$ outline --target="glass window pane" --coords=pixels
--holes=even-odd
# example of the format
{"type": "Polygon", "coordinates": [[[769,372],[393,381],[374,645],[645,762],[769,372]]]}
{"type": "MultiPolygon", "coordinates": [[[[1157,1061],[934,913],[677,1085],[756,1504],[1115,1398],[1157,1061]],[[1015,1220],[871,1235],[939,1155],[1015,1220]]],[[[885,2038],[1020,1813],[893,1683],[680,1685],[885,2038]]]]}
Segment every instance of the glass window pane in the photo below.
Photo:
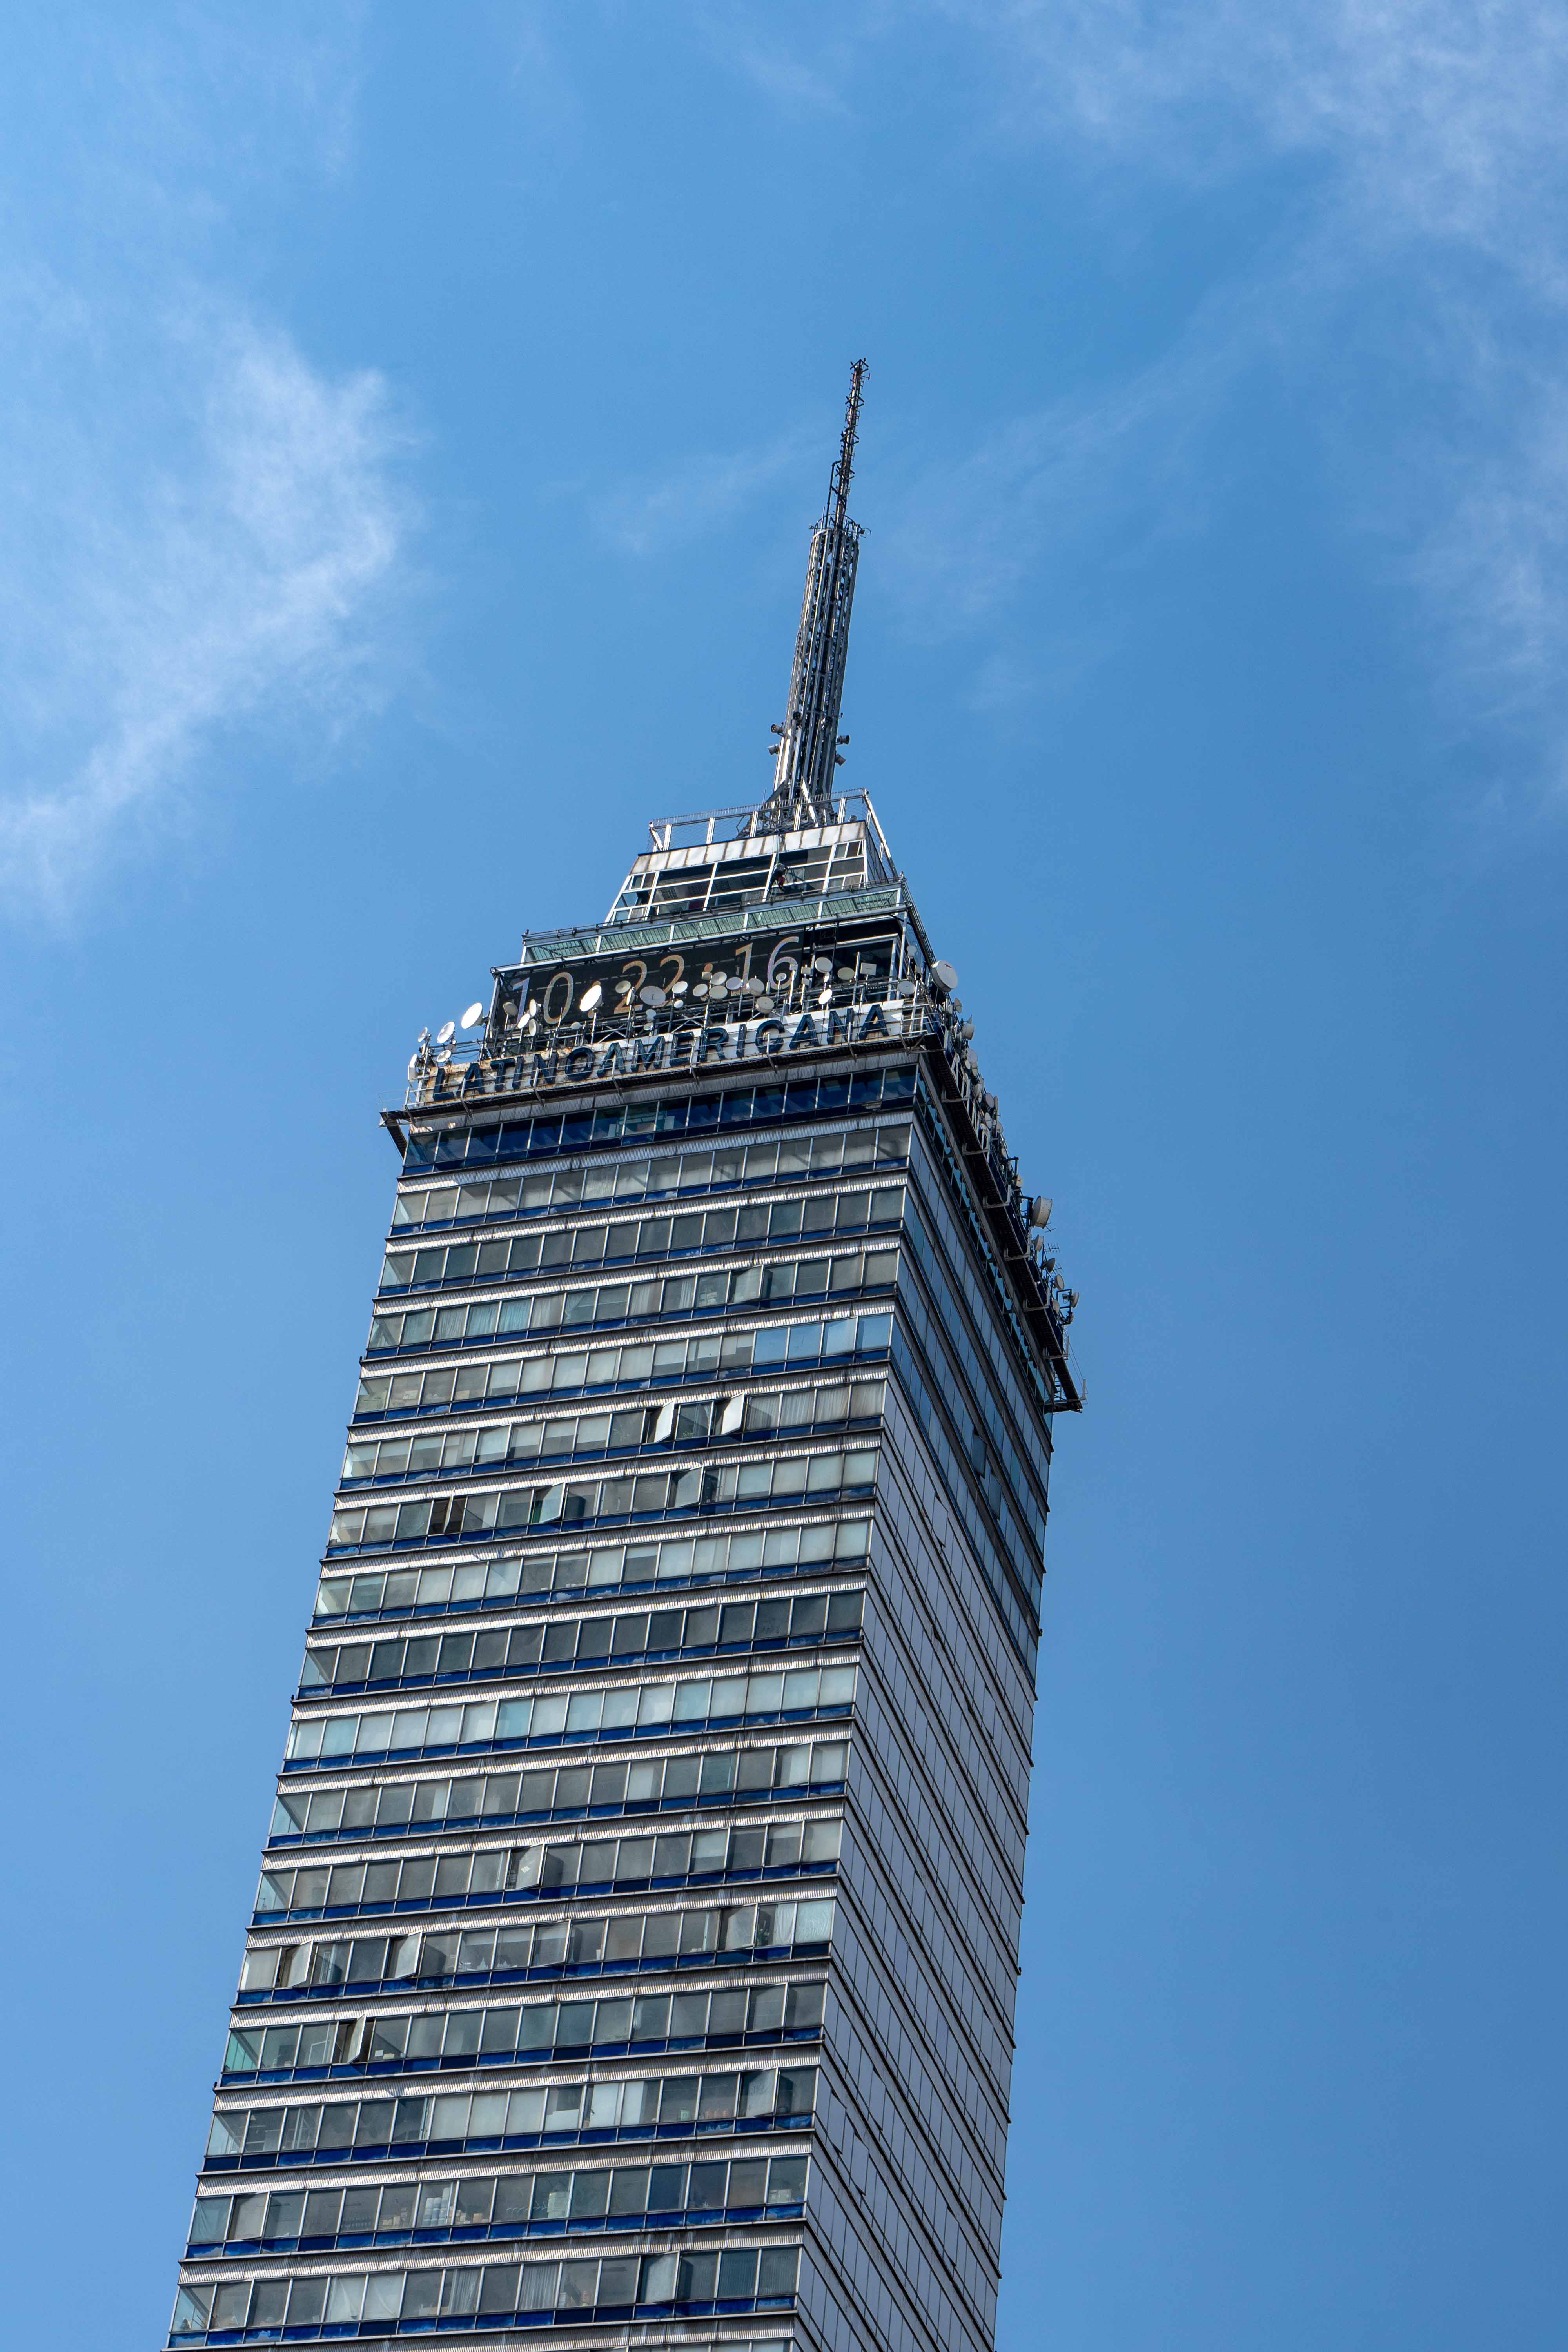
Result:
{"type": "Polygon", "coordinates": [[[748,2300],[754,2294],[757,2268],[757,2249],[730,2249],[721,2255],[717,2292],[719,2300],[748,2300]]]}
{"type": "Polygon", "coordinates": [[[336,2276],[330,2282],[327,2298],[326,2317],[329,2324],[357,2322],[363,2307],[366,2280],[364,2274],[348,2274],[336,2276]]]}
{"type": "Polygon", "coordinates": [[[250,2293],[249,2280],[224,2283],[217,2288],[213,2305],[210,2324],[214,2330],[237,2329],[243,2326],[250,2293]]]}
{"type": "Polygon", "coordinates": [[[367,2285],[363,2315],[364,2324],[385,2323],[395,2320],[401,2313],[405,2284],[403,2273],[395,2273],[372,2275],[367,2285]]]}

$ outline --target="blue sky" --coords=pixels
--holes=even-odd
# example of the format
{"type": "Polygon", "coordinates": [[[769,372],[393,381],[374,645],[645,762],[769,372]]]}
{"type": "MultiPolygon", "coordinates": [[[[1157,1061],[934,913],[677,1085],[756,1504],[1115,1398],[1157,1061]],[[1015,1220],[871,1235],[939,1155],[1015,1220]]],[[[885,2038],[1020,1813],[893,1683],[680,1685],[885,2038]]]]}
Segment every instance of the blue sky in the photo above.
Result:
{"type": "Polygon", "coordinates": [[[13,23],[0,124],[0,887],[10,1105],[5,1423],[11,1627],[6,2300],[17,2342],[151,2344],[163,2326],[395,1170],[377,1122],[417,1033],[477,996],[522,928],[601,913],[652,815],[758,796],[849,359],[869,354],[847,778],[870,790],[963,992],[1029,1186],[1054,1193],[1090,1411],[1062,1431],[1055,1485],[1001,2332],[1006,2352],[1557,2345],[1563,2305],[1563,898],[1568,889],[1568,22],[1529,0],[1139,6],[1133,0],[475,5],[53,11],[13,23]]]}

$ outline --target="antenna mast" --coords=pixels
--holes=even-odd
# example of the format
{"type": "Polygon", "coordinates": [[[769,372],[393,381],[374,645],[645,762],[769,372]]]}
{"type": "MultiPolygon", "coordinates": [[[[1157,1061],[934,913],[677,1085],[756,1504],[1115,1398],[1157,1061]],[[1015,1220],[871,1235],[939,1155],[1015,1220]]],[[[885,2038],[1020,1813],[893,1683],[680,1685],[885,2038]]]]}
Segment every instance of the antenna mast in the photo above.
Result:
{"type": "Polygon", "coordinates": [[[787,718],[779,733],[773,792],[758,814],[763,830],[788,830],[834,822],[836,769],[842,763],[837,730],[841,711],[849,625],[862,529],[847,518],[847,495],[852,474],[867,362],[863,357],[854,362],[839,453],[832,470],[826,509],[814,531],[791,681],[787,718]]]}

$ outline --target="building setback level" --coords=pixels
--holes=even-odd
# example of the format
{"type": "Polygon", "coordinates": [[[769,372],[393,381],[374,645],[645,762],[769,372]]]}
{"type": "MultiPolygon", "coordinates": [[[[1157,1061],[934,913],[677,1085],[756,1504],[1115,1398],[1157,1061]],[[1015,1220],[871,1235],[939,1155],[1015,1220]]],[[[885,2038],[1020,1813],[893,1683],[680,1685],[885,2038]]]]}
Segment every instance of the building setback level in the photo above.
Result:
{"type": "Polygon", "coordinates": [[[742,2352],[988,2352],[994,2332],[1048,1467],[1055,1415],[1080,1404],[1065,1335],[1073,1312],[977,1067],[952,969],[936,958],[868,799],[838,790],[838,720],[859,533],[846,513],[863,372],[858,367],[826,510],[816,529],[788,709],[764,804],[657,824],[602,924],[530,937],[467,1024],[422,1040],[386,1127],[403,1156],[395,1202],[172,2322],[171,2347],[457,2338],[479,2346],[713,2347],[742,2352]]]}

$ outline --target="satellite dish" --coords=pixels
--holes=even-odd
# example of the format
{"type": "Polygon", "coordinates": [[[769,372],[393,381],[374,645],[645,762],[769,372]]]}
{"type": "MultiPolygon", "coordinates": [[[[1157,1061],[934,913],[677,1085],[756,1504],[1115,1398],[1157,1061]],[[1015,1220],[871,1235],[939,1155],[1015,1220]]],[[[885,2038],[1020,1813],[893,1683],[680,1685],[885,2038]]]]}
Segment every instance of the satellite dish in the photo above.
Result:
{"type": "Polygon", "coordinates": [[[739,984],[743,992],[754,997],[760,997],[765,991],[766,983],[759,978],[752,976],[742,981],[739,984]]]}
{"type": "Polygon", "coordinates": [[[726,997],[730,992],[727,981],[722,975],[715,975],[709,983],[708,992],[710,998],[721,999],[726,997]]]}
{"type": "Polygon", "coordinates": [[[597,1009],[602,1001],[603,993],[602,983],[595,982],[584,992],[579,1002],[579,1008],[582,1012],[590,1013],[597,1009]]]}
{"type": "Polygon", "coordinates": [[[1054,1204],[1051,1196],[1035,1196],[1031,1203],[1029,1220],[1031,1226],[1037,1229],[1043,1229],[1048,1224],[1054,1204]]]}
{"type": "Polygon", "coordinates": [[[700,999],[706,998],[710,992],[708,986],[704,983],[699,982],[692,987],[691,992],[694,998],[700,999]]]}
{"type": "Polygon", "coordinates": [[[437,1053],[435,1058],[437,1065],[444,1066],[449,1064],[451,1060],[451,1050],[449,1045],[444,1047],[437,1053]]]}
{"type": "Polygon", "coordinates": [[[440,1045],[447,1045],[456,1033],[456,1024],[449,1019],[442,1024],[437,1034],[437,1043],[440,1045]]]}
{"type": "Polygon", "coordinates": [[[819,1006],[826,1006],[831,1003],[833,992],[830,983],[825,983],[818,994],[816,1001],[819,1006]]]}
{"type": "Polygon", "coordinates": [[[668,992],[661,987],[652,983],[642,987],[638,992],[639,1001],[645,1005],[657,1008],[666,1003],[668,1000],[668,992]]]}
{"type": "Polygon", "coordinates": [[[683,979],[673,983],[668,993],[674,998],[678,998],[687,993],[688,984],[683,979]]]}
{"type": "Polygon", "coordinates": [[[825,975],[828,973],[832,968],[830,958],[819,955],[813,960],[813,970],[825,975]]]}
{"type": "Polygon", "coordinates": [[[775,1008],[775,1000],[770,995],[764,994],[756,1000],[756,1008],[759,1013],[772,1013],[775,1008]]]}
{"type": "Polygon", "coordinates": [[[896,992],[902,998],[912,998],[916,992],[916,985],[912,981],[906,979],[896,982],[896,992]]]}
{"type": "Polygon", "coordinates": [[[482,1017],[484,1008],[481,1002],[476,1001],[464,1012],[458,1025],[466,1031],[475,1026],[482,1017]]]}
{"type": "Polygon", "coordinates": [[[841,982],[848,982],[853,981],[857,976],[855,967],[848,965],[842,965],[837,968],[837,978],[841,982]]]}
{"type": "Polygon", "coordinates": [[[942,990],[950,992],[956,988],[958,976],[953,966],[946,961],[937,961],[931,968],[931,977],[942,990]]]}
{"type": "Polygon", "coordinates": [[[410,1058],[407,1067],[407,1075],[408,1080],[411,1084],[416,1079],[420,1067],[420,1058],[417,1054],[410,1058]]]}

